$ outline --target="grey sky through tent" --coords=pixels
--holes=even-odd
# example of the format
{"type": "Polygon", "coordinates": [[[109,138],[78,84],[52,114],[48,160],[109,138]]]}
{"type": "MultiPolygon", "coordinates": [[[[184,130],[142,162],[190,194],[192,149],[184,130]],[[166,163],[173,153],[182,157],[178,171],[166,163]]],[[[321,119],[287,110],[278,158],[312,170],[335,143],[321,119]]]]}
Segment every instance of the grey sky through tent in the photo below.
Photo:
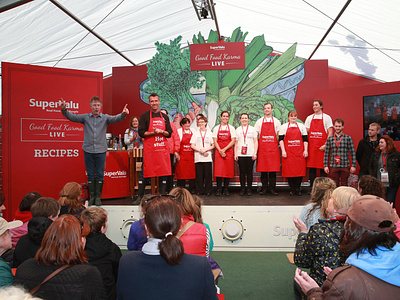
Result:
{"type": "MultiPolygon", "coordinates": [[[[1,32],[0,61],[103,72],[104,77],[110,75],[113,67],[132,65],[93,35],[48,0],[37,0],[0,13],[1,32]]],[[[209,18],[199,21],[190,0],[150,0],[132,1],[110,0],[59,0],[58,2],[116,49],[137,65],[145,64],[156,52],[155,41],[166,43],[182,34],[182,44],[192,40],[193,35],[202,32],[206,37],[211,29],[215,30],[215,22],[209,18]]],[[[328,59],[329,66],[385,82],[394,81],[400,79],[400,20],[397,15],[400,10],[400,2],[393,0],[380,1],[369,0],[365,1],[352,1],[311,59],[328,59]]],[[[214,0],[221,35],[228,35],[238,26],[249,33],[246,39],[247,43],[257,35],[264,34],[267,44],[272,46],[276,52],[284,52],[292,43],[298,42],[296,55],[303,58],[308,58],[347,1],[343,0],[287,0],[283,1],[273,0],[214,0]]]]}

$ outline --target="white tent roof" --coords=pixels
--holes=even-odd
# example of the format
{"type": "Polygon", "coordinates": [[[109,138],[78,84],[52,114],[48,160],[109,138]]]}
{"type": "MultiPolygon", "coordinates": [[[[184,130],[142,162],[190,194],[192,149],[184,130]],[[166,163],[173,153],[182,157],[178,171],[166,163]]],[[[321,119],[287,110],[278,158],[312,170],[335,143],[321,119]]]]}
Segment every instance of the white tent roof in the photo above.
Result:
{"type": "MultiPolygon", "coordinates": [[[[191,0],[58,0],[59,3],[125,56],[130,62],[118,54],[48,0],[36,0],[1,13],[0,18],[0,61],[95,71],[103,72],[104,76],[111,75],[112,67],[144,64],[155,54],[156,48],[154,43],[158,41],[167,43],[179,35],[183,36],[182,43],[191,42],[193,35],[200,32],[207,38],[210,29],[216,30],[215,22],[210,19],[198,21],[191,0]]],[[[400,2],[396,0],[367,0],[361,1],[353,0],[311,59],[328,59],[329,66],[383,81],[395,81],[400,79],[400,2]]],[[[298,43],[296,55],[305,58],[309,57],[347,1],[341,0],[214,0],[217,19],[221,35],[230,36],[235,28],[239,27],[248,34],[245,41],[250,42],[255,36],[264,34],[267,45],[272,46],[276,52],[284,52],[294,41],[298,43]]]]}

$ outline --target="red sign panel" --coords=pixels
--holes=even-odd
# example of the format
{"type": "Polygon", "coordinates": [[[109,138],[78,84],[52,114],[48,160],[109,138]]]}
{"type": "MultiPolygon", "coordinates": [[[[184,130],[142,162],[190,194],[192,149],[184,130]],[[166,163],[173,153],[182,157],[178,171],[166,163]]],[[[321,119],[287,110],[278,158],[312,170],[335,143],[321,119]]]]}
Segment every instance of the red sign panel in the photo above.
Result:
{"type": "Polygon", "coordinates": [[[2,144],[2,152],[3,184],[7,208],[4,212],[9,221],[24,195],[31,191],[38,191],[41,195],[58,199],[60,191],[66,182],[73,181],[80,183],[86,182],[85,167],[82,147],[83,139],[83,124],[70,122],[63,117],[58,106],[59,100],[64,99],[70,111],[74,113],[90,113],[89,100],[96,95],[102,97],[102,73],[25,65],[9,63],[2,63],[3,95],[2,102],[3,114],[2,127],[3,131],[2,144]]]}
{"type": "Polygon", "coordinates": [[[209,70],[232,69],[245,69],[245,46],[244,42],[222,42],[220,43],[216,43],[194,44],[190,45],[191,63],[191,70],[209,70]]]}

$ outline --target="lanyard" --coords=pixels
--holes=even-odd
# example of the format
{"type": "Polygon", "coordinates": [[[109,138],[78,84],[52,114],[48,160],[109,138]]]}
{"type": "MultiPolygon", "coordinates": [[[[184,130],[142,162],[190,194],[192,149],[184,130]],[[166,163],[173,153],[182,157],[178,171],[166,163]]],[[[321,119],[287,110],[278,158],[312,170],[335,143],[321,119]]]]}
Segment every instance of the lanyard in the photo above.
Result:
{"type": "Polygon", "coordinates": [[[384,153],[382,153],[383,168],[385,170],[386,170],[386,166],[385,168],[386,165],[386,162],[387,156],[385,157],[384,153]]]}
{"type": "Polygon", "coordinates": [[[247,124],[246,133],[244,133],[243,129],[243,125],[242,127],[242,129],[244,140],[244,144],[246,144],[246,138],[249,126],[247,124]]]}
{"type": "Polygon", "coordinates": [[[336,134],[334,134],[334,137],[337,148],[337,154],[339,151],[339,146],[344,135],[345,134],[342,135],[339,141],[339,144],[336,139],[336,134]]]}
{"type": "Polygon", "coordinates": [[[200,133],[202,139],[203,149],[205,146],[205,139],[207,130],[206,128],[204,135],[204,137],[201,132],[203,131],[199,130],[200,132],[200,133]]]}

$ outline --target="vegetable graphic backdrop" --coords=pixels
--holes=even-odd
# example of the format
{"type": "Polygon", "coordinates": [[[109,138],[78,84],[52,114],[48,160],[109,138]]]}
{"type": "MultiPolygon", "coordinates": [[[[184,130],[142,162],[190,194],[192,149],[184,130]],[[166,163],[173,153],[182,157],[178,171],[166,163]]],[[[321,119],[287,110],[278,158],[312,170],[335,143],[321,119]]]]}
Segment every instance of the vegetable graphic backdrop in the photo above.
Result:
{"type": "MultiPolygon", "coordinates": [[[[287,115],[289,111],[295,109],[294,104],[280,95],[274,95],[262,94],[262,90],[277,81],[303,64],[305,59],[295,57],[296,44],[292,45],[288,50],[281,55],[273,55],[273,49],[265,44],[263,35],[254,38],[245,49],[246,68],[238,70],[210,70],[198,72],[190,70],[190,53],[188,48],[181,50],[181,36],[171,41],[169,45],[156,42],[158,52],[147,65],[149,82],[144,89],[148,93],[155,92],[159,94],[161,102],[160,107],[165,108],[169,111],[173,110],[174,121],[177,126],[184,115],[194,121],[196,113],[201,112],[208,117],[210,128],[220,123],[219,113],[227,109],[231,114],[229,123],[236,127],[240,125],[239,119],[240,113],[248,113],[250,117],[250,124],[254,125],[257,119],[264,115],[263,106],[266,101],[272,103],[274,108],[273,115],[283,123],[287,122],[287,115]],[[191,89],[199,89],[203,87],[205,81],[205,100],[204,107],[191,95],[191,89]]],[[[207,40],[200,34],[193,36],[193,43],[218,43],[218,35],[216,31],[211,30],[207,40]]],[[[243,42],[247,34],[242,32],[238,27],[225,42],[243,42]]]]}

